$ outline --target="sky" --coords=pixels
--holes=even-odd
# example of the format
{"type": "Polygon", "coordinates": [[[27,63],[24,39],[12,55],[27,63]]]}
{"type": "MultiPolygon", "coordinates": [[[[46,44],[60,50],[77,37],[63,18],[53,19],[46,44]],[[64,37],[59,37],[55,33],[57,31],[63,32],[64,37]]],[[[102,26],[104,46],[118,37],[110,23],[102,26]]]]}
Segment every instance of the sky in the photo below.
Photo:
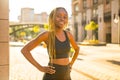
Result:
{"type": "Polygon", "coordinates": [[[34,13],[37,14],[41,13],[42,12],[47,12],[48,16],[50,12],[56,7],[63,7],[67,10],[69,17],[72,13],[71,8],[71,0],[9,0],[9,11],[10,9],[9,14],[9,20],[12,21],[18,21],[18,17],[21,13],[21,8],[27,8],[25,7],[30,8],[34,8],[34,13]]]}

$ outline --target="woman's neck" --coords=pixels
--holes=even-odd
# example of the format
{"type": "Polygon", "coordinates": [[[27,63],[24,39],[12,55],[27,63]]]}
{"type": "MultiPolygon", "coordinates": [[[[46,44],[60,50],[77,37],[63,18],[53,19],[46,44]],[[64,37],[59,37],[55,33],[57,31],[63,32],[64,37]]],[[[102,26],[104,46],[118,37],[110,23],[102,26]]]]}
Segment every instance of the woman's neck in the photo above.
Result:
{"type": "Polygon", "coordinates": [[[63,30],[56,30],[55,32],[56,34],[60,34],[63,33],[63,30]]]}
{"type": "Polygon", "coordinates": [[[57,32],[60,33],[58,32],[63,32],[63,28],[56,28],[55,30],[56,34],[57,32]]]}

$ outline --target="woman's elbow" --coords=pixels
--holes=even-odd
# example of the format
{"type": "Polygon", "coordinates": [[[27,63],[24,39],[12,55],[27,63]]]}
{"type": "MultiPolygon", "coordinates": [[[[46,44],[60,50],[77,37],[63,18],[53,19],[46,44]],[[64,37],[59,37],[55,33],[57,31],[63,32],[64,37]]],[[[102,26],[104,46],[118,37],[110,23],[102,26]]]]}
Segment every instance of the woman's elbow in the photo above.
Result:
{"type": "Polygon", "coordinates": [[[23,54],[24,53],[24,49],[21,49],[21,53],[23,54]]]}
{"type": "Polygon", "coordinates": [[[80,49],[78,45],[76,49],[79,53],[79,51],[80,49]]]}
{"type": "Polygon", "coordinates": [[[22,54],[25,54],[26,50],[25,48],[22,48],[21,51],[22,54]]]}
{"type": "Polygon", "coordinates": [[[79,53],[80,48],[78,46],[75,48],[75,52],[79,53]]]}

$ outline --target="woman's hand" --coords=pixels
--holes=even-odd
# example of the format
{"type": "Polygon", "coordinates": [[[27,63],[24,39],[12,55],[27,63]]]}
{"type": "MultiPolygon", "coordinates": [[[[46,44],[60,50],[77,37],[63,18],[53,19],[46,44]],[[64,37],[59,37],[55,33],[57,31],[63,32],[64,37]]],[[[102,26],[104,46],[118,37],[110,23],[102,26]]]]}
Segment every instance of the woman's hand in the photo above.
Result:
{"type": "Polygon", "coordinates": [[[50,66],[43,66],[42,68],[42,72],[49,73],[50,74],[54,74],[55,72],[54,67],[50,66]]]}
{"type": "Polygon", "coordinates": [[[72,66],[71,63],[69,63],[70,71],[72,70],[72,66]]]}

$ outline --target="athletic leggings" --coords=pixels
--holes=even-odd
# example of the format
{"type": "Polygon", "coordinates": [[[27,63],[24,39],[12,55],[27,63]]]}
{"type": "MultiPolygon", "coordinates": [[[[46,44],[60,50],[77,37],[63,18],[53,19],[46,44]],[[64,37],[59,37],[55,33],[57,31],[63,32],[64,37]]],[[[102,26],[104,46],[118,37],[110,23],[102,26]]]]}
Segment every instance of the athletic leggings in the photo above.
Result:
{"type": "MultiPolygon", "coordinates": [[[[53,68],[54,66],[56,71],[55,74],[51,74],[45,73],[43,77],[43,80],[71,80],[70,73],[70,66],[69,65],[65,65],[64,67],[64,65],[52,64],[53,68]]],[[[51,64],[48,65],[51,66],[51,64]]]]}

